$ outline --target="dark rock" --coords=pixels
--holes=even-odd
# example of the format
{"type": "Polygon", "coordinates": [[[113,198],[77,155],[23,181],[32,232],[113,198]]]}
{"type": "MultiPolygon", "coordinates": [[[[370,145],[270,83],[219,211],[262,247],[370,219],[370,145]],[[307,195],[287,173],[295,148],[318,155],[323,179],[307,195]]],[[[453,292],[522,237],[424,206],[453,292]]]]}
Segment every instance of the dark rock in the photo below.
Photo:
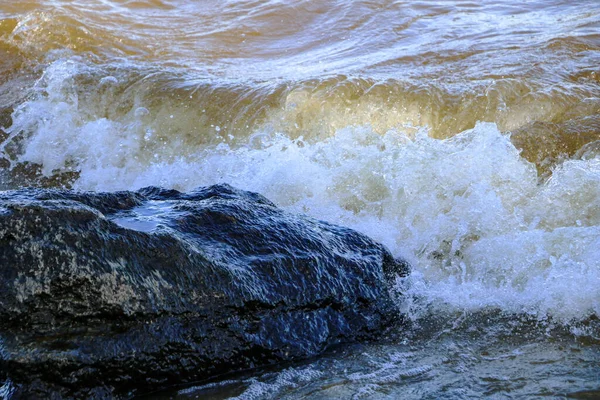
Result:
{"type": "Polygon", "coordinates": [[[352,230],[281,211],[263,196],[220,185],[185,193],[151,187],[135,192],[98,193],[31,189],[0,193],[0,379],[6,381],[3,391],[13,391],[13,398],[91,398],[126,397],[169,385],[197,380],[228,372],[317,355],[333,344],[375,338],[398,317],[387,289],[390,276],[406,272],[406,265],[394,259],[382,246],[352,230]]]}

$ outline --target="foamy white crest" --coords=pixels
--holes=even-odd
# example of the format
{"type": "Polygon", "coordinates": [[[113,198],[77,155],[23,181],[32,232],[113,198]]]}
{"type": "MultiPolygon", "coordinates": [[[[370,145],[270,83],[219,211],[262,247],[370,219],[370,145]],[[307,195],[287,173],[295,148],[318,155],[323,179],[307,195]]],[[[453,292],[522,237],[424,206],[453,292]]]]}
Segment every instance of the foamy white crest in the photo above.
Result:
{"type": "Polygon", "coordinates": [[[77,98],[70,89],[69,78],[79,66],[71,60],[53,63],[42,79],[38,98],[24,104],[15,112],[11,135],[24,130],[29,136],[19,160],[41,163],[46,174],[72,167],[81,172],[75,188],[97,190],[137,189],[151,184],[185,190],[225,181],[239,188],[260,192],[284,208],[355,228],[386,244],[397,255],[407,258],[414,266],[413,274],[400,282],[407,294],[406,311],[417,319],[422,313],[444,309],[479,310],[489,307],[568,322],[600,313],[600,158],[568,162],[559,167],[548,182],[539,185],[535,166],[522,159],[508,138],[492,123],[483,123],[448,140],[431,139],[423,130],[413,138],[394,130],[380,136],[367,126],[341,129],[332,137],[317,141],[292,140],[284,135],[260,132],[262,145],[258,146],[251,139],[247,147],[231,148],[227,144],[199,149],[193,157],[173,158],[173,148],[164,147],[153,155],[144,144],[145,130],[134,109],[124,121],[85,117],[77,108],[77,98]]]}
{"type": "Polygon", "coordinates": [[[309,382],[322,376],[323,372],[308,367],[303,369],[289,368],[277,373],[275,380],[272,382],[262,382],[254,378],[248,380],[249,385],[243,393],[238,396],[229,398],[232,400],[251,400],[263,398],[272,398],[277,397],[277,394],[284,389],[294,388],[301,384],[309,382]]]}
{"type": "Polygon", "coordinates": [[[78,98],[72,80],[75,74],[81,73],[82,65],[74,60],[60,60],[50,65],[36,85],[38,95],[36,99],[24,103],[16,109],[13,115],[13,124],[8,130],[11,138],[19,134],[29,136],[19,160],[41,164],[43,173],[48,176],[55,171],[63,171],[73,164],[76,168],[82,165],[93,169],[104,168],[106,172],[123,165],[120,161],[125,156],[124,152],[130,152],[137,149],[130,135],[115,123],[105,118],[99,118],[89,122],[84,113],[78,112],[78,98]]]}

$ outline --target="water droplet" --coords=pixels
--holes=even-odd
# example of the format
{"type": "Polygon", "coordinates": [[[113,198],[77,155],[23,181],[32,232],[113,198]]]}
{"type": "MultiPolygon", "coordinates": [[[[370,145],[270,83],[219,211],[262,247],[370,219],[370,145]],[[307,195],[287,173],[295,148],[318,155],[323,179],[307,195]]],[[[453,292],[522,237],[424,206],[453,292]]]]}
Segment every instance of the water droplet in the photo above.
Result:
{"type": "Polygon", "coordinates": [[[147,141],[150,140],[154,132],[152,129],[148,128],[145,132],[144,139],[145,140],[147,141]]]}
{"type": "Polygon", "coordinates": [[[118,82],[118,81],[115,77],[111,76],[106,76],[100,80],[100,85],[111,84],[117,84],[118,82]]]}
{"type": "Polygon", "coordinates": [[[148,109],[144,107],[138,107],[135,111],[135,116],[139,118],[147,115],[150,113],[148,109]]]}

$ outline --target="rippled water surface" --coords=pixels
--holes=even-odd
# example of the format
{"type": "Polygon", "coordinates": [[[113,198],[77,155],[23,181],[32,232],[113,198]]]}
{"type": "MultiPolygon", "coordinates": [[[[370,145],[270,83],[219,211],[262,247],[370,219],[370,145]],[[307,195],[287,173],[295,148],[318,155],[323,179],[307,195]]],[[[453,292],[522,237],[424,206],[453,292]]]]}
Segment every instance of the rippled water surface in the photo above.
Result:
{"type": "Polygon", "coordinates": [[[581,337],[577,339],[563,331],[561,327],[543,327],[531,320],[507,318],[494,313],[458,314],[452,318],[436,318],[424,320],[420,325],[398,332],[400,337],[383,344],[347,346],[333,350],[315,361],[229,377],[143,397],[160,400],[167,399],[307,399],[399,399],[532,398],[563,398],[595,399],[600,395],[598,388],[598,346],[581,337]]]}
{"type": "MultiPolygon", "coordinates": [[[[183,398],[400,398],[557,397],[594,398],[600,396],[600,3],[596,1],[351,1],[32,0],[0,1],[0,188],[7,189],[28,186],[61,187],[90,190],[120,190],[155,185],[183,190],[220,182],[260,192],[284,208],[352,227],[376,238],[413,265],[411,277],[397,281],[401,310],[408,323],[378,344],[341,348],[308,363],[230,377],[163,394],[183,398]]],[[[151,217],[143,213],[131,222],[141,229],[152,229],[151,217]]]]}

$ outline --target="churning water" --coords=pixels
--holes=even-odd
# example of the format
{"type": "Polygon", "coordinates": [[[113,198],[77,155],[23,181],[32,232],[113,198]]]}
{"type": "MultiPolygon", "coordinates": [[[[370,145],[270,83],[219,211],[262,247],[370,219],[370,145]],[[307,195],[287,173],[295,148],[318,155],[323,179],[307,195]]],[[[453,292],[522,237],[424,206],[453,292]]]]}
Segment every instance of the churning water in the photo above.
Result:
{"type": "Polygon", "coordinates": [[[596,1],[359,1],[25,0],[0,0],[0,181],[2,189],[36,186],[100,190],[137,189],[151,184],[181,190],[222,182],[259,192],[286,209],[355,228],[376,239],[413,264],[412,275],[396,282],[407,324],[384,343],[343,348],[311,362],[182,389],[165,395],[186,398],[355,398],[600,397],[600,3],[596,1]]]}

